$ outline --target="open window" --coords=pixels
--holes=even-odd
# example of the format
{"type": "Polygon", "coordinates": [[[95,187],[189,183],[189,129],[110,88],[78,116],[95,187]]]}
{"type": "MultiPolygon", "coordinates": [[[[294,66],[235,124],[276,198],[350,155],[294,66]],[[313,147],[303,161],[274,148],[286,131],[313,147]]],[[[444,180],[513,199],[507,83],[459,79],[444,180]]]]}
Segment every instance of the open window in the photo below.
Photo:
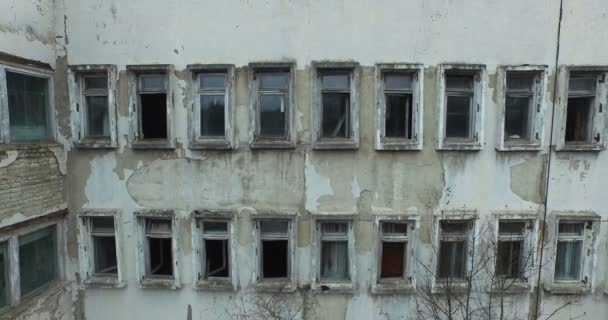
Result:
{"type": "Polygon", "coordinates": [[[481,150],[483,143],[483,85],[485,74],[485,65],[440,65],[438,76],[439,87],[438,94],[438,137],[438,149],[453,150],[481,150]]]}
{"type": "Polygon", "coordinates": [[[316,249],[316,264],[314,287],[323,291],[329,290],[338,292],[343,291],[350,292],[354,287],[354,277],[355,273],[354,264],[354,239],[352,221],[339,219],[333,220],[317,219],[315,231],[317,236],[316,249]]]}
{"type": "Polygon", "coordinates": [[[291,291],[295,290],[295,255],[294,240],[293,221],[291,217],[261,217],[255,221],[255,226],[257,238],[256,242],[257,262],[257,282],[256,287],[262,290],[285,291],[291,291]]]}
{"type": "Polygon", "coordinates": [[[50,141],[54,139],[53,93],[52,78],[52,70],[43,70],[0,64],[0,99],[2,99],[0,106],[0,122],[4,124],[0,128],[0,142],[29,142],[50,141]]]}
{"type": "Polygon", "coordinates": [[[524,291],[529,289],[532,276],[536,270],[534,244],[535,246],[534,231],[534,221],[529,219],[500,219],[498,222],[498,229],[495,248],[494,270],[495,274],[493,278],[492,289],[497,292],[505,292],[524,291]]]}
{"type": "Polygon", "coordinates": [[[112,148],[117,146],[116,139],[116,99],[115,95],[116,85],[116,67],[112,65],[75,65],[69,67],[69,74],[68,72],[70,98],[72,109],[77,115],[74,125],[78,133],[78,137],[75,146],[87,148],[112,148]]]}
{"type": "Polygon", "coordinates": [[[545,107],[544,96],[546,77],[546,66],[529,66],[504,66],[499,68],[498,75],[499,100],[502,108],[499,124],[500,132],[497,150],[504,151],[539,150],[542,144],[543,130],[543,119],[545,107]]]}
{"type": "Polygon", "coordinates": [[[359,71],[357,63],[319,63],[313,63],[314,76],[314,82],[313,86],[315,103],[315,107],[313,111],[313,124],[314,130],[313,143],[315,149],[358,149],[359,139],[359,71]]]}
{"type": "Polygon", "coordinates": [[[193,108],[190,113],[191,124],[190,125],[190,134],[191,138],[190,149],[228,149],[236,147],[234,140],[234,66],[221,64],[203,65],[188,65],[193,79],[192,86],[195,93],[193,108]]]}
{"type": "Polygon", "coordinates": [[[377,125],[375,138],[376,150],[420,150],[422,146],[422,85],[423,69],[422,65],[413,64],[378,64],[376,68],[377,94],[377,125]]]}
{"type": "Polygon", "coordinates": [[[250,98],[252,126],[254,130],[251,146],[255,148],[278,148],[295,146],[295,123],[294,119],[295,105],[294,85],[295,69],[295,63],[249,63],[250,72],[251,94],[250,98]]]}
{"type": "Polygon", "coordinates": [[[171,87],[171,83],[172,67],[168,65],[143,65],[135,66],[131,65],[126,67],[130,75],[131,83],[130,89],[132,134],[133,138],[132,147],[137,148],[174,148],[173,133],[173,99],[171,87]]]}

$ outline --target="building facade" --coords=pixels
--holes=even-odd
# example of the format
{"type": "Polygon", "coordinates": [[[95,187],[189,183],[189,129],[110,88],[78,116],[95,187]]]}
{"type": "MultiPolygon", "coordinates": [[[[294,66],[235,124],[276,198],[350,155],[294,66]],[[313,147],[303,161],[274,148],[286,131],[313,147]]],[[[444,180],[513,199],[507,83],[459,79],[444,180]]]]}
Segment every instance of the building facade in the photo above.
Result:
{"type": "Polygon", "coordinates": [[[608,312],[608,239],[605,189],[608,173],[606,102],[608,98],[608,5],[602,0],[478,1],[250,1],[100,1],[0,0],[0,257],[0,319],[603,319],[608,312]]]}

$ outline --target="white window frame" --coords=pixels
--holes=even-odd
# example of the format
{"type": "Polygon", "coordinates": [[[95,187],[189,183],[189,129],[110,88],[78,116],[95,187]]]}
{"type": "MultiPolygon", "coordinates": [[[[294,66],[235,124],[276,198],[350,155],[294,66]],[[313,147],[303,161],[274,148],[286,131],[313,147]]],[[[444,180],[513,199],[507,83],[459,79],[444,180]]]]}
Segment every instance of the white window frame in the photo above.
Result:
{"type": "Polygon", "coordinates": [[[36,222],[31,221],[29,225],[21,227],[20,225],[6,227],[7,231],[0,234],[0,243],[6,243],[7,275],[7,305],[0,309],[0,313],[17,308],[23,303],[37,296],[42,292],[61,282],[66,278],[65,269],[66,268],[64,258],[68,255],[65,249],[66,241],[65,235],[67,231],[65,220],[61,218],[45,217],[36,222]],[[57,274],[55,279],[25,295],[21,296],[19,262],[19,237],[51,226],[55,226],[57,274]]]}
{"type": "Polygon", "coordinates": [[[358,149],[360,137],[359,129],[360,97],[360,68],[358,62],[312,62],[312,69],[313,107],[312,117],[313,149],[358,149]],[[350,104],[349,125],[349,138],[322,138],[322,89],[321,76],[325,73],[333,71],[344,72],[349,74],[350,85],[349,90],[350,97],[349,100],[350,104]]]}
{"type": "Polygon", "coordinates": [[[236,248],[238,240],[236,237],[235,212],[229,211],[201,210],[193,211],[192,218],[192,235],[193,259],[193,268],[194,272],[193,281],[193,286],[195,289],[208,290],[220,290],[235,291],[237,288],[237,259],[236,248]],[[204,243],[204,239],[227,239],[229,246],[229,277],[225,278],[209,278],[205,279],[205,262],[206,257],[204,243]],[[211,235],[205,234],[201,225],[205,222],[225,222],[228,228],[226,235],[211,235]]]}
{"type": "Polygon", "coordinates": [[[138,277],[139,286],[142,288],[155,288],[178,289],[181,287],[179,264],[180,266],[179,233],[179,219],[175,210],[161,210],[149,209],[134,212],[136,243],[136,250],[138,277]],[[149,219],[169,219],[172,225],[171,236],[172,242],[173,276],[164,278],[148,277],[147,272],[148,257],[147,255],[146,222],[149,219]]]}
{"type": "Polygon", "coordinates": [[[548,73],[548,67],[545,65],[521,65],[517,66],[499,66],[497,74],[497,99],[499,107],[497,140],[497,151],[533,151],[542,149],[544,134],[544,120],[546,107],[545,96],[548,73]],[[534,77],[533,95],[529,112],[528,129],[529,140],[508,140],[505,135],[506,107],[506,98],[508,94],[507,81],[507,75],[512,74],[530,75],[534,77]]]}
{"type": "Polygon", "coordinates": [[[313,218],[314,225],[312,229],[312,239],[314,239],[312,251],[312,290],[319,293],[352,293],[355,291],[357,275],[356,271],[357,257],[355,249],[355,227],[354,220],[355,216],[335,215],[324,215],[313,218]],[[347,223],[347,234],[344,238],[348,244],[349,273],[350,281],[340,282],[321,280],[321,243],[323,239],[320,227],[322,223],[347,223]]]}
{"type": "Polygon", "coordinates": [[[547,263],[550,269],[545,274],[544,280],[545,288],[553,294],[586,294],[594,292],[595,275],[596,265],[596,257],[598,250],[599,240],[599,232],[601,217],[594,212],[590,211],[569,211],[556,211],[552,212],[549,223],[549,238],[551,242],[551,246],[547,248],[548,258],[547,263]],[[583,240],[583,246],[581,252],[581,268],[580,280],[576,281],[559,280],[555,280],[555,269],[557,250],[557,244],[560,239],[558,227],[560,222],[573,223],[584,223],[583,236],[579,237],[583,240]]]}
{"type": "Polygon", "coordinates": [[[254,275],[255,285],[255,289],[262,292],[294,292],[297,288],[297,279],[296,241],[295,237],[296,233],[296,222],[295,213],[287,212],[283,213],[257,213],[252,217],[254,242],[253,245],[256,259],[254,275]],[[262,245],[261,243],[263,239],[280,239],[288,241],[288,277],[285,279],[281,278],[275,279],[264,279],[262,267],[262,245]],[[288,221],[288,230],[286,235],[270,235],[264,236],[261,232],[260,225],[262,221],[272,221],[288,221]]]}
{"type": "Polygon", "coordinates": [[[423,109],[424,111],[423,97],[424,68],[422,64],[409,64],[405,63],[391,64],[376,64],[376,117],[375,146],[376,150],[422,150],[423,144],[423,109]],[[386,127],[385,114],[386,116],[385,81],[385,74],[412,75],[412,90],[408,92],[412,94],[412,126],[411,130],[412,134],[412,139],[391,137],[387,138],[385,134],[386,127]]]}
{"type": "Polygon", "coordinates": [[[440,64],[437,70],[437,133],[437,150],[482,150],[484,142],[484,129],[483,131],[485,101],[486,65],[470,64],[440,64]],[[447,109],[446,75],[458,75],[472,75],[474,80],[473,89],[473,93],[470,117],[469,122],[470,138],[461,139],[459,138],[447,138],[445,132],[446,129],[447,109]]]}
{"type": "Polygon", "coordinates": [[[561,66],[558,73],[558,94],[556,110],[557,112],[557,118],[556,126],[557,134],[556,151],[602,151],[606,149],[606,116],[605,116],[608,100],[608,66],[561,66]],[[589,125],[590,135],[590,141],[583,143],[565,141],[567,117],[567,108],[569,93],[569,81],[572,73],[588,74],[591,76],[596,76],[598,80],[596,84],[596,92],[591,117],[593,119],[589,125]]]}
{"type": "Polygon", "coordinates": [[[131,127],[130,131],[131,141],[131,147],[135,149],[174,149],[175,145],[174,110],[173,97],[174,69],[173,65],[126,65],[129,81],[129,110],[131,127]],[[140,137],[141,115],[141,109],[139,95],[139,76],[143,74],[165,74],[165,80],[166,105],[167,119],[167,139],[143,139],[140,137]]]}
{"type": "Polygon", "coordinates": [[[81,284],[85,287],[116,288],[122,288],[126,286],[126,282],[124,276],[124,271],[122,249],[123,245],[122,232],[122,224],[120,221],[120,210],[116,209],[87,209],[79,212],[78,217],[78,243],[80,258],[80,264],[81,284]],[[90,229],[90,225],[91,218],[97,218],[100,217],[109,217],[113,218],[114,224],[114,235],[116,248],[117,270],[116,276],[110,275],[99,275],[94,273],[95,268],[94,255],[94,248],[92,236],[90,229]]]}
{"type": "Polygon", "coordinates": [[[235,137],[235,65],[229,64],[194,64],[186,66],[192,77],[192,81],[189,80],[192,99],[193,102],[189,111],[189,132],[190,140],[189,149],[237,149],[237,141],[235,137]],[[224,137],[203,137],[200,133],[201,120],[200,103],[200,95],[207,93],[224,93],[224,137]],[[226,78],[225,82],[225,86],[223,90],[204,90],[200,88],[200,76],[203,74],[225,74],[226,78]]]}
{"type": "MultiPolygon", "coordinates": [[[[256,62],[249,63],[248,74],[250,90],[249,105],[250,125],[253,130],[250,137],[250,144],[251,148],[295,148],[296,131],[295,124],[295,116],[297,109],[295,95],[295,70],[296,66],[295,62],[256,62]],[[279,138],[262,138],[259,133],[261,129],[260,125],[260,116],[259,95],[261,90],[257,75],[261,73],[271,73],[274,72],[281,72],[288,73],[288,88],[287,90],[288,104],[285,117],[285,124],[286,132],[285,137],[279,138]]],[[[284,93],[284,91],[276,90],[276,93],[284,93]]]]}
{"type": "Polygon", "coordinates": [[[416,214],[409,213],[404,215],[387,215],[375,216],[373,224],[374,230],[374,245],[373,249],[375,252],[376,262],[372,264],[372,273],[371,292],[375,294],[401,294],[414,293],[416,286],[416,268],[418,252],[417,247],[418,232],[420,227],[420,217],[416,214]],[[405,256],[405,267],[403,271],[403,278],[399,279],[392,278],[384,279],[380,277],[382,258],[382,243],[385,238],[382,233],[382,223],[402,223],[407,224],[407,236],[393,237],[390,236],[385,239],[389,241],[394,240],[401,242],[407,241],[405,256]]]}
{"type": "Polygon", "coordinates": [[[115,65],[73,65],[68,67],[68,87],[71,109],[73,113],[72,120],[74,130],[77,134],[74,145],[80,148],[117,148],[116,117],[116,108],[117,104],[116,95],[117,69],[115,65]],[[108,116],[109,122],[109,130],[110,136],[107,138],[96,138],[87,136],[87,109],[84,97],[84,78],[91,75],[103,75],[107,77],[108,116]]]}
{"type": "Polygon", "coordinates": [[[6,63],[0,60],[0,143],[10,144],[11,143],[52,143],[56,141],[56,119],[54,97],[54,75],[53,70],[21,65],[18,64],[6,63]],[[7,71],[45,79],[47,82],[47,121],[48,138],[41,140],[24,140],[12,141],[10,133],[10,121],[8,99],[8,95],[7,78],[6,73],[7,71]]]}

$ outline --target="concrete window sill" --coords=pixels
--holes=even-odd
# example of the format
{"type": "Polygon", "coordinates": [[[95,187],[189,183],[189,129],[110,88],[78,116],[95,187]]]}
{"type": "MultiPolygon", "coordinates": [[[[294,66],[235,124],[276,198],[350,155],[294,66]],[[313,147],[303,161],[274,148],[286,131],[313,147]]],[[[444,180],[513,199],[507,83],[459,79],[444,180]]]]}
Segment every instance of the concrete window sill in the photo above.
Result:
{"type": "Polygon", "coordinates": [[[123,281],[119,281],[117,277],[107,276],[94,276],[82,282],[85,288],[92,288],[115,289],[122,288],[126,287],[126,283],[123,281]]]}
{"type": "Polygon", "coordinates": [[[255,290],[261,292],[280,293],[293,292],[296,290],[296,286],[292,282],[287,280],[281,281],[273,281],[263,280],[259,282],[255,285],[255,290]]]}
{"type": "Polygon", "coordinates": [[[100,139],[98,140],[82,140],[74,143],[74,146],[78,148],[85,149],[114,149],[118,147],[114,144],[108,139],[100,139]]]}
{"type": "Polygon", "coordinates": [[[411,284],[401,281],[394,283],[379,283],[372,286],[371,291],[374,294],[380,295],[387,294],[393,295],[398,294],[411,294],[415,292],[415,286],[411,284]]]}
{"type": "Polygon", "coordinates": [[[439,281],[433,286],[432,290],[432,294],[444,294],[449,292],[452,293],[465,293],[469,291],[469,284],[466,282],[456,282],[456,281],[448,285],[439,281]]]}
{"type": "Polygon", "coordinates": [[[205,290],[214,291],[236,291],[235,287],[230,279],[219,279],[215,280],[201,280],[195,283],[195,289],[203,291],[205,290]]]}
{"type": "Polygon", "coordinates": [[[352,283],[319,283],[313,286],[313,292],[320,294],[353,294],[355,290],[352,283]]]}
{"type": "Polygon", "coordinates": [[[590,293],[590,289],[587,285],[579,283],[554,283],[551,285],[545,285],[544,287],[545,291],[549,292],[556,295],[582,295],[590,293]]]}
{"type": "Polygon", "coordinates": [[[177,283],[175,279],[171,278],[164,279],[154,278],[144,278],[144,279],[140,281],[140,286],[141,288],[150,289],[168,289],[175,290],[180,288],[181,286],[177,283]]]}

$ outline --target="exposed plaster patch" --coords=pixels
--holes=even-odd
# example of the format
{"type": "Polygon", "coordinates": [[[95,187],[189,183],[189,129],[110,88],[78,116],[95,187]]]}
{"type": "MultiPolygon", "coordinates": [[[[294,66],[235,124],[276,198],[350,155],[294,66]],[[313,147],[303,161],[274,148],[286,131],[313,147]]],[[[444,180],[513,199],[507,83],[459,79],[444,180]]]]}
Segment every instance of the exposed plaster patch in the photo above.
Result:
{"type": "Polygon", "coordinates": [[[15,150],[10,150],[3,152],[6,154],[4,155],[0,154],[0,168],[7,167],[13,163],[14,162],[15,162],[19,154],[19,152],[15,150]]]}
{"type": "Polygon", "coordinates": [[[305,159],[305,187],[306,197],[305,208],[308,210],[316,210],[319,205],[319,199],[323,196],[329,195],[333,195],[334,193],[330,183],[330,179],[326,177],[319,175],[315,169],[314,165],[311,163],[310,158],[308,154],[306,154],[305,159]]]}
{"type": "Polygon", "coordinates": [[[545,191],[545,170],[547,155],[543,155],[532,158],[524,162],[510,167],[510,187],[512,191],[524,200],[539,204],[544,201],[545,191]]]}
{"type": "Polygon", "coordinates": [[[359,197],[361,192],[361,189],[357,180],[357,179],[356,175],[351,183],[351,190],[352,194],[355,199],[359,197]]]}
{"type": "Polygon", "coordinates": [[[591,167],[591,163],[589,161],[585,160],[574,160],[570,159],[568,165],[568,170],[573,173],[577,172],[578,170],[580,181],[581,181],[585,180],[591,167]],[[581,165],[582,163],[582,167],[581,169],[581,165]]]}

